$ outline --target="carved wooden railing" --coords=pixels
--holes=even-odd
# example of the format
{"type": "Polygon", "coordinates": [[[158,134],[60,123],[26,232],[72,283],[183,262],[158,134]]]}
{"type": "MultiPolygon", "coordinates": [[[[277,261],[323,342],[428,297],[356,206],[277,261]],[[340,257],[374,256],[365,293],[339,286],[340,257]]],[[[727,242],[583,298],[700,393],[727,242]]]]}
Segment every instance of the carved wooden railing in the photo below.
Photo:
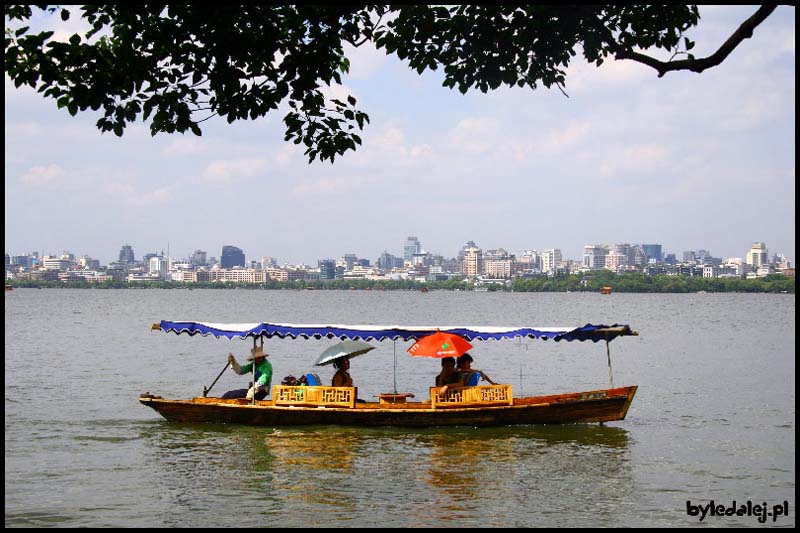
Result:
{"type": "Polygon", "coordinates": [[[493,405],[513,405],[512,385],[503,384],[501,385],[479,386],[466,387],[458,386],[448,386],[447,390],[442,395],[440,387],[430,387],[431,408],[450,407],[459,407],[493,405]]]}
{"type": "Polygon", "coordinates": [[[274,405],[288,406],[345,407],[354,408],[358,388],[352,387],[305,386],[296,386],[274,385],[272,395],[274,405]]]}

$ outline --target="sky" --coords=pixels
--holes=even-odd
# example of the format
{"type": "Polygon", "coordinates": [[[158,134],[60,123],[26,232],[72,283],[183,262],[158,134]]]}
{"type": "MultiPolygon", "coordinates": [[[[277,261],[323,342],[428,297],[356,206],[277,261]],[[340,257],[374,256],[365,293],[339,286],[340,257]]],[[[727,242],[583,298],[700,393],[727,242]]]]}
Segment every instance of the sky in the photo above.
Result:
{"type": "MultiPolygon", "coordinates": [[[[399,59],[367,46],[348,49],[352,68],[339,85],[325,90],[334,97],[352,93],[370,117],[360,148],[330,162],[309,164],[301,148],[284,141],[283,110],[258,120],[229,124],[223,119],[205,121],[202,135],[150,134],[148,125],[140,121],[128,127],[122,138],[95,129],[99,114],[89,111],[73,117],[30,89],[17,88],[5,77],[5,252],[14,255],[29,253],[88,255],[104,264],[117,259],[122,245],[131,244],[137,257],[167,249],[173,258],[185,258],[198,249],[220,258],[222,245],[239,246],[250,261],[273,256],[281,264],[317,264],[317,259],[338,259],[348,252],[375,261],[384,250],[401,257],[407,236],[418,236],[424,251],[453,258],[469,239],[484,250],[502,248],[513,253],[559,247],[564,258],[581,260],[584,245],[624,243],[661,244],[665,253],[704,249],[717,258],[744,257],[753,242],[766,242],[770,256],[778,252],[795,261],[795,7],[781,6],[719,66],[700,74],[676,71],[658,79],[656,71],[632,61],[608,61],[598,68],[576,55],[567,73],[566,97],[559,90],[503,88],[485,93],[473,90],[465,94],[442,87],[442,70],[418,74],[399,59]]],[[[695,40],[696,57],[712,54],[756,6],[700,6],[701,23],[686,35],[695,40]]],[[[65,39],[78,27],[53,21],[65,39]]]]}

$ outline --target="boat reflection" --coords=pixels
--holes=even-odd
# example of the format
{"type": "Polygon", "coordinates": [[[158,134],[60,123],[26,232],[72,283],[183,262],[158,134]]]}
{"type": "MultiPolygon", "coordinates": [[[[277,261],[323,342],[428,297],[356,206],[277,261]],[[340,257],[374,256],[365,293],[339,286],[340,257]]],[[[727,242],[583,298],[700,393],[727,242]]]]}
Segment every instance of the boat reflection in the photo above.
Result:
{"type": "Polygon", "coordinates": [[[259,525],[258,518],[279,516],[284,527],[343,527],[354,523],[388,525],[388,517],[403,518],[391,524],[424,527],[459,526],[466,518],[486,526],[507,527],[528,523],[539,506],[548,505],[556,489],[564,506],[578,506],[588,494],[604,505],[592,511],[599,519],[610,520],[602,509],[618,509],[635,488],[630,468],[629,433],[624,428],[593,425],[547,426],[519,426],[503,428],[454,427],[411,430],[400,428],[365,428],[318,426],[283,428],[262,428],[242,426],[164,423],[147,425],[143,433],[149,458],[158,465],[153,483],[174,499],[163,508],[165,516],[179,507],[193,511],[209,503],[205,491],[198,496],[198,487],[214,487],[215,494],[225,494],[235,509],[243,500],[255,505],[257,515],[237,518],[237,525],[259,525]]]}
{"type": "MultiPolygon", "coordinates": [[[[348,516],[358,504],[352,492],[338,482],[349,475],[355,470],[355,452],[359,443],[359,438],[355,431],[331,431],[327,429],[291,429],[276,429],[261,433],[261,450],[272,457],[271,474],[273,478],[273,486],[281,488],[275,493],[288,504],[299,501],[317,508],[331,508],[337,510],[330,518],[335,521],[337,516],[348,516]]],[[[256,452],[260,449],[254,446],[256,452]]]]}
{"type": "Polygon", "coordinates": [[[423,520],[446,520],[452,516],[483,516],[494,514],[493,522],[502,526],[513,526],[514,505],[528,506],[525,495],[549,486],[554,479],[574,478],[580,480],[581,472],[600,471],[608,478],[631,478],[627,463],[629,439],[627,430],[617,427],[570,425],[566,426],[545,426],[444,430],[418,436],[419,441],[429,446],[431,451],[425,478],[437,504],[431,512],[436,516],[419,517],[423,520]],[[587,456],[597,457],[592,466],[583,464],[587,456]]]}

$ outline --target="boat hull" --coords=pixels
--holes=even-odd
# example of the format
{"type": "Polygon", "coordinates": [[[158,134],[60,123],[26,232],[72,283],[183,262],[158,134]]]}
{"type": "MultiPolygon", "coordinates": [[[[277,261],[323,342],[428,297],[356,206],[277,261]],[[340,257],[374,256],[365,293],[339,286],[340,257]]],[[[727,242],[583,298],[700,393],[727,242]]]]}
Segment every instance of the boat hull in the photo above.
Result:
{"type": "Polygon", "coordinates": [[[624,419],[638,386],[581,392],[557,395],[516,398],[511,406],[430,407],[430,403],[411,402],[392,405],[376,403],[358,403],[354,408],[275,406],[269,401],[257,402],[255,406],[244,400],[225,400],[218,398],[194,398],[190,400],[171,400],[147,394],[138,398],[142,404],[152,408],[169,421],[189,423],[226,423],[273,427],[303,425],[386,426],[407,427],[466,426],[500,426],[530,424],[558,424],[604,422],[624,419]]]}

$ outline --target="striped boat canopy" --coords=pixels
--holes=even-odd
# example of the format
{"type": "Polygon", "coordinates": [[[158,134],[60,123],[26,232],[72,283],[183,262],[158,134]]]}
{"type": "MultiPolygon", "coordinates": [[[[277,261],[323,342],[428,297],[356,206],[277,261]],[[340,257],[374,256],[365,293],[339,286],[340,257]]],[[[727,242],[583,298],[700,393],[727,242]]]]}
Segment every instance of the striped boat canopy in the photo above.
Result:
{"type": "Polygon", "coordinates": [[[439,331],[458,335],[470,341],[477,340],[499,340],[523,337],[547,340],[609,341],[619,336],[639,335],[627,325],[597,325],[587,324],[581,327],[508,327],[488,326],[466,327],[461,326],[449,327],[421,326],[371,325],[251,323],[228,324],[186,321],[162,321],[157,324],[153,324],[152,329],[179,334],[185,333],[191,336],[198,334],[205,336],[211,335],[217,338],[224,337],[229,339],[254,337],[304,339],[337,338],[370,341],[396,340],[400,339],[404,341],[416,340],[439,331]]]}

